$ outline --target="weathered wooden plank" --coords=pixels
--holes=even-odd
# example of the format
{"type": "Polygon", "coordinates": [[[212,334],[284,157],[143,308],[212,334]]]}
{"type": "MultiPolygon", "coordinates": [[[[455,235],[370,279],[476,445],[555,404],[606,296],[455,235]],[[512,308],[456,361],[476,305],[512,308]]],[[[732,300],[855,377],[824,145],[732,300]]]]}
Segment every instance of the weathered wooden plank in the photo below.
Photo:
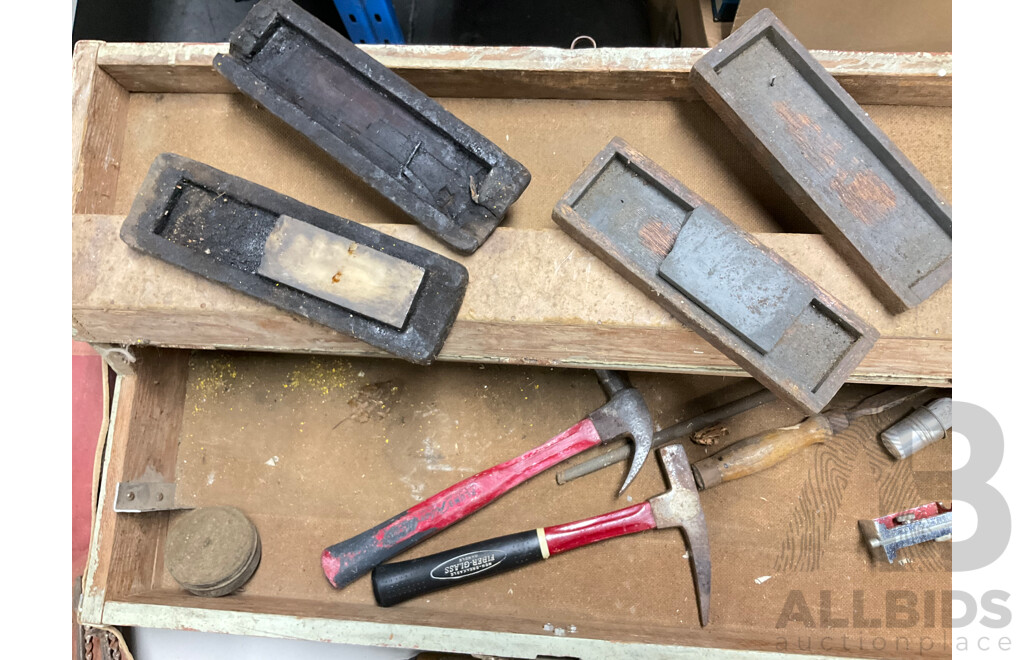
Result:
{"type": "MultiPolygon", "coordinates": [[[[688,78],[693,65],[709,50],[700,48],[605,48],[571,50],[543,47],[500,47],[367,45],[358,47],[428,95],[438,97],[612,99],[645,100],[699,99],[688,78]]],[[[818,50],[811,53],[859,103],[936,106],[952,105],[952,55],[948,53],[877,53],[818,50]]],[[[96,63],[129,91],[164,93],[182,92],[211,93],[235,92],[235,88],[212,68],[215,55],[228,52],[228,44],[134,44],[104,43],[99,50],[96,63]]]]}
{"type": "MultiPolygon", "coordinates": [[[[603,367],[671,372],[746,375],[739,367],[579,246],[560,229],[524,230],[500,228],[472,258],[473,274],[462,306],[438,360],[533,364],[589,368],[603,367]]],[[[169,346],[384,356],[384,352],[130,249],[118,239],[121,216],[92,215],[73,218],[72,321],[80,339],[118,344],[148,343],[169,346]]],[[[894,316],[885,310],[821,236],[797,234],[755,234],[758,239],[843,301],[883,335],[850,378],[858,382],[951,385],[952,351],[951,285],[909,312],[894,316]]],[[[409,242],[430,245],[427,234],[413,225],[375,225],[375,229],[409,242]]]]}
{"type": "Polygon", "coordinates": [[[639,634],[635,625],[629,627],[603,626],[599,632],[589,631],[594,637],[541,635],[519,623],[515,632],[496,627],[498,621],[461,615],[456,628],[449,617],[441,617],[433,624],[381,622],[336,607],[334,612],[322,611],[314,615],[304,614],[314,605],[310,600],[296,601],[263,599],[195,602],[177,594],[154,593],[149,595],[109,603],[104,613],[103,625],[161,628],[243,635],[257,634],[268,637],[417,650],[434,648],[440,653],[467,654],[500,657],[526,657],[629,658],[635,657],[678,658],[712,656],[722,660],[791,660],[792,654],[747,650],[751,645],[750,635],[721,628],[714,633],[717,641],[729,640],[734,648],[706,648],[707,641],[694,639],[685,644],[652,642],[653,634],[639,634]],[[295,610],[305,612],[300,616],[294,615],[295,610]]]}
{"type": "Polygon", "coordinates": [[[127,111],[129,93],[113,78],[97,66],[96,62],[102,41],[79,41],[75,47],[72,68],[72,210],[77,213],[111,213],[114,209],[127,111]]]}
{"type": "Polygon", "coordinates": [[[772,13],[765,8],[694,66],[694,83],[702,96],[829,240],[852,262],[882,300],[898,312],[913,306],[937,291],[952,275],[952,231],[951,208],[909,160],[813,58],[772,13]]]}
{"type": "Polygon", "coordinates": [[[118,515],[112,511],[118,481],[165,481],[174,479],[174,466],[188,367],[188,352],[166,351],[146,348],[139,352],[135,375],[118,377],[103,466],[95,525],[90,543],[90,556],[84,577],[82,621],[100,622],[105,602],[138,590],[151,588],[157,567],[151,558],[160,555],[160,541],[167,516],[118,515]]]}
{"type": "Polygon", "coordinates": [[[114,442],[119,434],[125,434],[134,396],[134,389],[138,382],[135,376],[118,376],[112,391],[110,417],[103,455],[96,511],[94,515],[90,538],[90,546],[88,560],[84,571],[82,601],[79,613],[82,623],[100,623],[106,601],[106,589],[111,567],[111,550],[114,540],[115,515],[113,509],[117,482],[121,477],[126,448],[123,442],[114,442]]]}
{"type": "Polygon", "coordinates": [[[616,137],[593,160],[555,206],[552,217],[574,239],[778,395],[813,414],[823,409],[877,339],[879,333],[844,305],[737,226],[651,160],[616,137]]]}

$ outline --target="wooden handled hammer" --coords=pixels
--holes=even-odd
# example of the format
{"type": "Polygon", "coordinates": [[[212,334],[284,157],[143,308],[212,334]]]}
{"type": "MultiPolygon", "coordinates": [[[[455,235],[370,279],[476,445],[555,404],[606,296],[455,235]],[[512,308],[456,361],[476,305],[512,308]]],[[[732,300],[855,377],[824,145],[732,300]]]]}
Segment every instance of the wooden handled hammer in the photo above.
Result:
{"type": "Polygon", "coordinates": [[[579,547],[615,537],[656,528],[680,527],[689,548],[689,557],[696,589],[701,625],[707,625],[710,605],[711,559],[707,529],[697,490],[685,452],[679,444],[660,449],[661,462],[670,487],[668,491],[645,502],[613,512],[583,520],[491,539],[417,559],[377,566],[372,573],[373,591],[378,604],[387,607],[424,594],[504,572],[579,547]]]}
{"type": "Polygon", "coordinates": [[[626,376],[618,372],[598,370],[598,379],[610,400],[569,429],[522,455],[463,480],[369,530],[325,549],[321,557],[321,564],[328,581],[336,588],[342,588],[383,562],[469,515],[535,475],[589,448],[625,436],[631,437],[634,444],[633,462],[619,494],[623,492],[639,471],[651,449],[653,434],[653,425],[649,411],[640,393],[631,386],[626,376]]]}

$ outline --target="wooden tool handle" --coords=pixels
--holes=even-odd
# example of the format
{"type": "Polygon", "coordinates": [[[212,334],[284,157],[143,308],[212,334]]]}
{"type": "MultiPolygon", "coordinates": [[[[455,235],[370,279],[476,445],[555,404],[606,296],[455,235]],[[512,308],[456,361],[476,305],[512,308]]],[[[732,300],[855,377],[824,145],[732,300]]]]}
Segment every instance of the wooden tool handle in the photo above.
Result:
{"type": "Polygon", "coordinates": [[[460,482],[371,529],[347,540],[329,547],[322,552],[321,563],[326,577],[335,588],[342,588],[383,562],[478,510],[516,486],[571,456],[600,443],[601,438],[589,417],[544,444],[516,458],[484,471],[460,482]]]}
{"type": "Polygon", "coordinates": [[[377,603],[386,608],[406,600],[460,584],[503,573],[565,551],[607,539],[655,528],[656,524],[649,502],[644,503],[592,518],[556,526],[528,531],[483,541],[412,560],[376,566],[372,574],[373,591],[377,603]]]}
{"type": "Polygon", "coordinates": [[[777,429],[742,440],[693,465],[693,471],[699,490],[705,490],[721,483],[750,475],[772,466],[799,450],[812,444],[825,442],[833,433],[826,416],[818,414],[807,418],[798,425],[777,429]]]}

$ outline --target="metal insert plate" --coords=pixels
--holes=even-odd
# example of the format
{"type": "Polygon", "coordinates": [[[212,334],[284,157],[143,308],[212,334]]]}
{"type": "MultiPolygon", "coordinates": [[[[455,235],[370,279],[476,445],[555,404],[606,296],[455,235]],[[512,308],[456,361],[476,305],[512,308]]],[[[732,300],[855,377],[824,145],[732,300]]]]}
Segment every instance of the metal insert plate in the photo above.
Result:
{"type": "Polygon", "coordinates": [[[693,210],[681,228],[671,251],[659,267],[659,274],[762,353],[771,351],[794,321],[813,299],[813,291],[805,285],[789,270],[782,268],[770,258],[764,249],[750,241],[732,225],[709,212],[706,205],[693,210]]]}

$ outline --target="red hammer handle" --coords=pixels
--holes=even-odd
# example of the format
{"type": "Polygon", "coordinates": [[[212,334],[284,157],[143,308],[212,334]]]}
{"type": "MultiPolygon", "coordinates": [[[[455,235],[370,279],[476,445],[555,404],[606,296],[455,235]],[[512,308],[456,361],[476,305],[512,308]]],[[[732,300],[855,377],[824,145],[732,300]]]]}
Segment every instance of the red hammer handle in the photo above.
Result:
{"type": "Polygon", "coordinates": [[[516,486],[568,458],[600,443],[601,439],[592,421],[588,417],[563,433],[516,458],[491,468],[456,484],[383,523],[352,538],[329,547],[322,554],[322,567],[327,578],[334,587],[342,588],[383,562],[478,510],[516,486]]]}
{"type": "Polygon", "coordinates": [[[583,520],[545,528],[542,530],[546,541],[548,553],[553,555],[597,542],[616,537],[657,528],[649,502],[645,502],[606,514],[583,520]]]}
{"type": "Polygon", "coordinates": [[[372,573],[372,584],[375,598],[381,606],[387,607],[421,595],[508,571],[575,548],[611,538],[655,528],[657,526],[649,503],[645,502],[618,511],[571,523],[504,536],[441,552],[427,557],[377,566],[372,573]]]}

